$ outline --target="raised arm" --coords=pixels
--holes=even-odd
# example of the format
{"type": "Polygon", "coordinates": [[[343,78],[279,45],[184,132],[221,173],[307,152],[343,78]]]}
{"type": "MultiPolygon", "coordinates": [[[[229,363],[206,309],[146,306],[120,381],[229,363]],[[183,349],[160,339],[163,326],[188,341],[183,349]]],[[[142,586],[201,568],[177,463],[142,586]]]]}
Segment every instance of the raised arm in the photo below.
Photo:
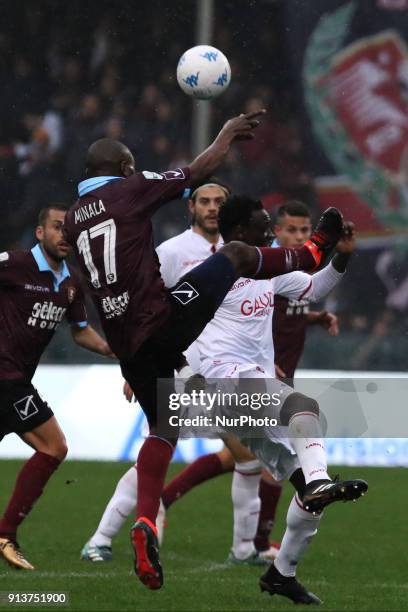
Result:
{"type": "Polygon", "coordinates": [[[347,267],[350,258],[355,248],[355,239],[354,224],[351,222],[345,222],[342,236],[336,246],[336,252],[331,261],[327,266],[318,272],[311,276],[311,286],[309,291],[304,296],[312,302],[317,302],[327,296],[343,277],[347,267]]]}
{"type": "Polygon", "coordinates": [[[215,172],[215,171],[224,161],[228,153],[231,144],[235,141],[251,139],[254,137],[253,131],[260,123],[259,119],[266,111],[263,109],[252,113],[242,114],[227,121],[212,144],[202,153],[195,158],[189,166],[190,172],[190,180],[192,184],[198,183],[215,172]]]}
{"type": "Polygon", "coordinates": [[[277,277],[275,280],[275,293],[288,298],[297,300],[306,299],[311,302],[317,302],[327,296],[342,279],[350,257],[355,247],[354,225],[349,221],[344,224],[343,234],[336,247],[336,253],[329,264],[324,268],[318,272],[312,275],[299,271],[277,277]]]}
{"type": "Polygon", "coordinates": [[[349,260],[356,247],[356,240],[354,224],[348,221],[344,222],[343,233],[336,246],[336,252],[331,261],[331,263],[336,271],[341,272],[345,272],[349,260]]]}

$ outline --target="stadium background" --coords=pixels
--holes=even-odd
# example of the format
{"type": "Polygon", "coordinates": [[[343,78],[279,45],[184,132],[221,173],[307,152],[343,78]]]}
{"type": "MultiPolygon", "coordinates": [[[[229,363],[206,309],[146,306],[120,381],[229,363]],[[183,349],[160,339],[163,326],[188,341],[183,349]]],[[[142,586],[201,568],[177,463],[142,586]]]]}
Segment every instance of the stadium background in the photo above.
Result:
{"type": "MultiPolygon", "coordinates": [[[[215,1],[212,44],[222,49],[231,62],[233,79],[229,90],[211,105],[211,131],[214,135],[228,116],[262,105],[269,111],[253,142],[235,146],[219,175],[237,192],[245,191],[261,197],[271,213],[287,198],[303,199],[310,207],[315,218],[328,203],[337,204],[355,222],[360,233],[358,248],[347,278],[322,306],[339,314],[341,333],[335,340],[319,328],[309,329],[302,368],[393,373],[407,370],[408,276],[408,190],[406,186],[408,111],[408,3],[403,0],[315,0],[308,2],[295,0],[215,1]]],[[[0,28],[0,72],[2,80],[0,139],[0,195],[3,211],[0,238],[1,250],[31,247],[38,209],[50,202],[73,202],[77,182],[81,179],[85,149],[96,138],[108,136],[124,140],[134,152],[138,169],[161,170],[181,165],[191,159],[194,103],[178,89],[174,70],[182,52],[196,43],[196,2],[177,0],[171,3],[133,3],[123,6],[107,1],[36,2],[3,0],[0,28]]],[[[115,366],[90,366],[103,361],[76,347],[63,327],[42,359],[51,369],[40,368],[35,382],[57,413],[67,433],[72,457],[107,459],[136,457],[140,420],[120,397],[120,376],[115,366]],[[76,448],[86,425],[75,423],[75,412],[87,413],[94,432],[76,448]],[[114,404],[118,417],[116,442],[111,434],[107,410],[114,404]],[[101,381],[113,380],[110,393],[101,381]],[[94,448],[92,440],[106,441],[94,448]]],[[[157,243],[185,229],[189,222],[185,203],[176,202],[162,209],[154,219],[157,243]]],[[[374,456],[364,447],[353,462],[408,465],[405,442],[385,440],[377,444],[374,456]]],[[[188,460],[215,444],[193,441],[176,457],[188,460]]],[[[1,456],[24,456],[24,447],[10,437],[0,447],[1,456]]],[[[338,463],[347,462],[348,448],[336,458],[338,463]]],[[[98,327],[91,305],[91,321],[98,327]]]]}

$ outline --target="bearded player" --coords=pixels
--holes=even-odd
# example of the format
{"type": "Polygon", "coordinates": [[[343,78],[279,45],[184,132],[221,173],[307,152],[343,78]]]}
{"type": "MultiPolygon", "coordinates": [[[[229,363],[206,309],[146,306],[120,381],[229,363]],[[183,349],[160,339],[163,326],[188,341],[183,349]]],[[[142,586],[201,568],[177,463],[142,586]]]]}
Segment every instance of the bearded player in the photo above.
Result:
{"type": "Polygon", "coordinates": [[[24,442],[35,450],[33,456],[24,464],[17,477],[12,495],[0,520],[0,554],[10,565],[19,569],[34,570],[33,565],[27,561],[17,542],[18,528],[25,519],[40,496],[49,479],[67,455],[67,447],[64,435],[50,407],[40,396],[31,382],[41,356],[64,317],[70,323],[73,339],[78,345],[105,356],[113,356],[107,343],[88,325],[83,295],[78,274],[64,261],[70,249],[63,237],[62,230],[66,209],[59,205],[51,205],[40,211],[36,235],[39,244],[29,251],[13,251],[0,253],[0,318],[2,322],[0,329],[0,391],[1,395],[0,416],[0,440],[6,435],[16,432],[24,442]]]}

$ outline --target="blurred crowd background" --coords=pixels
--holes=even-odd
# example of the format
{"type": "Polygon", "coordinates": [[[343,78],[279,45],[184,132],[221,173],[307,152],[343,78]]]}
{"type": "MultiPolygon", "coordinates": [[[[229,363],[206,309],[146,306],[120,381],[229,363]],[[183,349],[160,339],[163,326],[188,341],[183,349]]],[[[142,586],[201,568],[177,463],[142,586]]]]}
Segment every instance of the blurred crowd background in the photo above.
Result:
{"type": "MultiPolygon", "coordinates": [[[[133,150],[138,169],[159,170],[180,166],[191,160],[191,119],[193,102],[179,90],[175,77],[176,65],[183,51],[194,45],[196,3],[189,0],[121,4],[103,0],[72,0],[68,3],[51,0],[13,2],[3,0],[0,27],[0,73],[2,83],[0,137],[0,197],[4,220],[0,226],[0,250],[31,247],[38,209],[51,202],[71,203],[76,198],[76,185],[83,177],[84,155],[91,141],[106,136],[122,140],[133,150]]],[[[299,118],[281,14],[282,1],[235,0],[215,3],[216,12],[214,42],[230,59],[233,78],[228,91],[211,106],[214,134],[229,116],[261,106],[269,110],[255,140],[235,146],[219,175],[237,192],[244,191],[261,197],[271,213],[287,199],[301,199],[310,206],[314,220],[318,215],[318,206],[303,144],[299,118]]],[[[310,329],[302,366],[308,367],[404,370],[408,364],[406,346],[408,330],[408,253],[404,238],[385,243],[374,239],[361,240],[349,274],[339,289],[323,306],[340,316],[341,335],[334,340],[321,329],[310,329]]],[[[185,229],[189,222],[185,203],[174,203],[159,212],[154,221],[158,243],[185,229]]],[[[92,356],[73,347],[66,330],[58,335],[46,355],[48,361],[83,362],[92,356]]]]}

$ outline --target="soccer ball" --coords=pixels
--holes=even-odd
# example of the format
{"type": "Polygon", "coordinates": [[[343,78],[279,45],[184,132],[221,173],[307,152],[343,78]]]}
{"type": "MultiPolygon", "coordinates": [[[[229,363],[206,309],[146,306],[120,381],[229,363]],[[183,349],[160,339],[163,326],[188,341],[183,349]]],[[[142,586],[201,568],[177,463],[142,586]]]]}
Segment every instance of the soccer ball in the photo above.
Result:
{"type": "Polygon", "coordinates": [[[229,63],[227,59],[223,53],[214,47],[206,45],[201,45],[190,48],[182,55],[178,63],[177,70],[177,80],[182,90],[188,95],[198,99],[209,99],[217,97],[227,89],[231,79],[231,71],[229,63]]]}

